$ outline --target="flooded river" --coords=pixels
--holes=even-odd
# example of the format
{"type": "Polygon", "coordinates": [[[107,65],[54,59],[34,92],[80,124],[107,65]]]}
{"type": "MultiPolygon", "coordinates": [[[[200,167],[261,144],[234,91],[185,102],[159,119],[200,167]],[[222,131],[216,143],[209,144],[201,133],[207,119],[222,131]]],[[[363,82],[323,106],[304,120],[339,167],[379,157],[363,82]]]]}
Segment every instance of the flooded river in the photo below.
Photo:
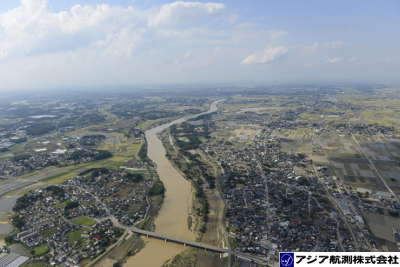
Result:
{"type": "MultiPolygon", "coordinates": [[[[149,130],[145,133],[148,145],[148,157],[156,163],[157,167],[157,172],[166,189],[164,201],[159,213],[155,221],[155,230],[157,233],[164,234],[178,238],[189,240],[195,240],[195,234],[188,229],[188,218],[192,205],[193,192],[191,184],[176,170],[166,156],[166,151],[161,141],[157,135],[164,130],[174,124],[178,124],[201,115],[217,111],[217,104],[221,101],[215,101],[210,106],[208,111],[200,114],[184,117],[169,123],[158,126],[149,130]]],[[[182,252],[185,248],[179,245],[152,239],[147,239],[145,247],[138,253],[134,256],[129,258],[125,266],[134,267],[159,267],[167,260],[182,252]]]]}

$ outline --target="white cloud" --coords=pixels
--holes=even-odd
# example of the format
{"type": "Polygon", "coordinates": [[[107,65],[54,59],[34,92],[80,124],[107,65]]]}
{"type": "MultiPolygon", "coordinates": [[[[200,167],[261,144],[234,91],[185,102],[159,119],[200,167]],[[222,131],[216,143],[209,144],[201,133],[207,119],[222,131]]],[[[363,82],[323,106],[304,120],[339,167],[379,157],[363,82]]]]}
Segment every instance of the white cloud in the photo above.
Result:
{"type": "Polygon", "coordinates": [[[144,18],[143,13],[138,11],[133,8],[120,8],[107,5],[88,6],[74,5],[69,11],[55,12],[48,11],[46,0],[22,0],[20,6],[7,12],[0,14],[0,33],[2,30],[3,35],[0,39],[0,58],[10,57],[31,56],[36,54],[53,53],[63,51],[69,51],[81,48],[94,46],[99,47],[103,47],[105,51],[116,46],[120,49],[132,50],[143,31],[144,18]],[[126,45],[121,45],[123,41],[126,45]]]}
{"type": "Polygon", "coordinates": [[[134,55],[134,51],[144,41],[151,42],[151,39],[157,38],[163,35],[163,39],[181,35],[185,38],[188,33],[200,32],[204,39],[210,32],[206,29],[197,26],[205,23],[205,16],[209,17],[225,7],[225,4],[215,3],[185,2],[178,1],[166,4],[157,9],[137,9],[133,7],[119,7],[106,4],[94,5],[74,5],[68,11],[54,12],[48,9],[48,0],[21,0],[21,6],[0,14],[0,59],[30,56],[41,54],[65,52],[80,49],[97,49],[99,53],[114,56],[134,55]],[[184,25],[186,30],[171,28],[161,34],[157,32],[162,30],[150,26],[161,26],[162,25],[174,26],[184,25]],[[188,27],[190,21],[194,22],[188,27]]]}
{"type": "Polygon", "coordinates": [[[34,13],[45,10],[47,7],[48,0],[22,0],[21,2],[23,7],[28,10],[34,13]]]}
{"type": "Polygon", "coordinates": [[[321,49],[336,49],[340,48],[344,46],[344,42],[342,41],[328,41],[326,42],[314,42],[313,44],[304,46],[304,50],[307,52],[313,53],[321,49]]]}
{"type": "MultiPolygon", "coordinates": [[[[356,44],[353,40],[339,41],[340,36],[331,36],[332,41],[320,41],[304,46],[304,28],[288,39],[286,29],[272,29],[257,17],[250,17],[221,3],[196,0],[191,1],[169,2],[164,5],[142,8],[152,3],[143,5],[142,1],[129,1],[138,4],[133,6],[118,6],[107,0],[108,4],[93,5],[89,4],[75,5],[61,11],[54,11],[47,4],[48,0],[21,0],[19,7],[0,12],[0,88],[13,88],[32,87],[43,88],[56,87],[125,84],[213,81],[287,79],[295,77],[315,79],[314,68],[320,70],[318,77],[338,77],[346,71],[345,75],[358,74],[357,62],[370,63],[372,53],[361,50],[353,50],[356,44]],[[272,68],[262,64],[277,61],[290,52],[290,56],[272,68]],[[340,66],[337,70],[332,71],[333,66],[340,66]],[[265,70],[269,70],[269,75],[265,75],[265,70]]],[[[397,64],[398,60],[392,56],[390,65],[397,64]]],[[[382,59],[375,59],[378,63],[390,56],[382,55],[382,59]]],[[[84,3],[93,3],[98,1],[80,1],[84,3]]]]}
{"type": "Polygon", "coordinates": [[[163,5],[149,20],[149,26],[172,26],[184,22],[193,22],[200,19],[204,19],[205,16],[209,15],[214,14],[225,8],[225,5],[220,3],[210,3],[192,2],[188,2],[179,1],[163,5]]]}
{"type": "Polygon", "coordinates": [[[339,57],[334,57],[332,58],[328,58],[327,61],[329,63],[333,63],[331,64],[335,63],[338,63],[343,61],[343,58],[339,57]]]}
{"type": "Polygon", "coordinates": [[[328,63],[334,64],[335,63],[346,62],[353,63],[357,61],[358,59],[355,57],[353,56],[348,58],[344,57],[335,57],[327,58],[326,61],[328,63]]]}
{"type": "Polygon", "coordinates": [[[174,2],[161,6],[155,6],[145,9],[131,6],[123,7],[110,4],[88,5],[75,5],[65,10],[54,12],[48,5],[48,0],[21,0],[20,5],[0,14],[0,72],[1,88],[22,87],[51,87],[75,85],[126,84],[149,82],[171,82],[193,79],[203,75],[210,76],[211,69],[228,58],[235,53],[232,44],[234,38],[244,33],[252,34],[256,38],[248,38],[236,42],[235,46],[239,47],[250,42],[261,42],[257,31],[261,32],[256,26],[243,30],[236,28],[238,17],[228,12],[219,12],[227,7],[222,3],[174,2]],[[182,69],[188,75],[182,77],[182,69]]]}
{"type": "Polygon", "coordinates": [[[289,49],[283,46],[275,46],[277,47],[273,47],[267,48],[261,51],[258,51],[246,57],[242,62],[242,64],[247,64],[266,63],[270,63],[281,57],[286,54],[287,54],[288,50],[289,49]]]}

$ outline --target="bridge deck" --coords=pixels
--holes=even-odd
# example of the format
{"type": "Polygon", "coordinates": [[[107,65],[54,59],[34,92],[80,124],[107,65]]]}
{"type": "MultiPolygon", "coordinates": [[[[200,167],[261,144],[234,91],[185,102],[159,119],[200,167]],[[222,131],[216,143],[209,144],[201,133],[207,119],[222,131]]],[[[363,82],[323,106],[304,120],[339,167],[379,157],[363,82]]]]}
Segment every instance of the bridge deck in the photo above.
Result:
{"type": "Polygon", "coordinates": [[[131,231],[138,234],[143,235],[154,238],[167,241],[167,242],[171,242],[200,249],[203,249],[209,251],[224,254],[222,253],[227,253],[246,260],[253,262],[255,262],[261,265],[265,265],[266,264],[264,260],[260,258],[242,253],[206,244],[193,241],[190,241],[182,240],[168,236],[140,229],[135,227],[130,227],[131,231]]]}
{"type": "Polygon", "coordinates": [[[221,248],[214,246],[197,242],[194,241],[190,241],[182,240],[168,236],[159,234],[152,232],[136,228],[131,228],[132,231],[138,234],[143,235],[145,235],[154,238],[169,241],[167,242],[172,242],[201,249],[205,249],[211,251],[219,253],[227,253],[231,254],[234,252],[227,249],[221,248]]]}

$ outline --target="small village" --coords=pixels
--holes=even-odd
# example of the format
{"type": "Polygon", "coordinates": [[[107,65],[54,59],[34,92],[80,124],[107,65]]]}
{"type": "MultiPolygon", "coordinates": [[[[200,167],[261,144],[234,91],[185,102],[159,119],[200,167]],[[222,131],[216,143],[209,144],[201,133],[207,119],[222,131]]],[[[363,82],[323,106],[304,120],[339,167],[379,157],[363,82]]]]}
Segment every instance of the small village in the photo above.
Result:
{"type": "Polygon", "coordinates": [[[35,260],[49,263],[51,265],[58,265],[62,263],[66,266],[75,266],[84,260],[92,259],[104,252],[107,247],[116,242],[125,229],[116,226],[129,226],[139,223],[145,219],[150,204],[147,198],[153,184],[152,180],[148,180],[141,174],[129,172],[125,170],[112,170],[104,168],[89,170],[59,185],[52,185],[42,189],[35,190],[18,199],[17,203],[14,209],[13,224],[20,231],[9,238],[14,242],[19,242],[30,249],[35,260]]]}
{"type": "Polygon", "coordinates": [[[5,178],[16,177],[51,166],[55,166],[60,167],[74,165],[91,161],[104,159],[112,156],[111,152],[93,149],[106,137],[101,135],[91,135],[82,137],[76,136],[68,137],[64,137],[62,141],[57,143],[53,151],[49,151],[45,146],[49,144],[49,141],[43,141],[39,142],[45,147],[35,149],[32,151],[17,155],[11,158],[0,161],[0,177],[5,178]]]}

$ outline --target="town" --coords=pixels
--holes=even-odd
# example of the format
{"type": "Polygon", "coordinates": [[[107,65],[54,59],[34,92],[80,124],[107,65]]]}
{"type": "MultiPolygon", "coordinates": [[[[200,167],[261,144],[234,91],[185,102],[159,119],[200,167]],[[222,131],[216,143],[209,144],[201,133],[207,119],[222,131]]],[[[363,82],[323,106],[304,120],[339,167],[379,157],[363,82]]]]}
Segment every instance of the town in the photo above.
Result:
{"type": "Polygon", "coordinates": [[[157,241],[143,239],[131,229],[150,231],[179,239],[173,232],[159,231],[158,216],[169,222],[169,217],[161,208],[177,213],[173,224],[193,235],[196,241],[233,252],[229,255],[207,254],[193,248],[177,254],[166,263],[170,266],[195,266],[196,262],[208,262],[212,266],[249,266],[249,262],[234,256],[234,252],[272,265],[277,262],[279,251],[398,251],[400,247],[400,226],[399,175],[400,122],[395,118],[399,100],[395,91],[379,88],[360,90],[302,88],[283,92],[272,89],[256,89],[245,94],[238,89],[181,96],[166,95],[146,97],[141,96],[93,98],[86,113],[99,113],[105,120],[85,122],[67,129],[58,127],[59,118],[46,116],[39,119],[52,122],[55,128],[35,134],[27,130],[34,118],[11,123],[7,119],[2,132],[6,143],[1,153],[0,170],[4,208],[3,216],[11,225],[3,224],[5,261],[20,260],[27,266],[135,265],[138,253],[149,254],[148,247],[157,246],[157,241]],[[180,179],[188,181],[184,188],[180,182],[173,187],[169,183],[180,179]],[[173,202],[182,195],[186,201],[173,202]],[[181,210],[174,208],[181,204],[187,205],[181,210]],[[180,190],[178,195],[169,195],[175,190],[180,190]]]}
{"type": "Polygon", "coordinates": [[[51,265],[67,264],[65,266],[75,266],[85,260],[94,258],[104,252],[106,248],[117,241],[124,231],[115,225],[123,225],[128,226],[140,223],[146,218],[150,203],[147,198],[148,194],[153,195],[161,193],[152,180],[148,180],[141,174],[132,173],[124,170],[116,171],[103,168],[89,170],[59,185],[52,185],[42,189],[35,190],[18,199],[14,209],[15,214],[12,219],[14,225],[20,231],[9,237],[9,242],[20,242],[32,250],[32,254],[36,260],[47,262],[51,265]]]}

